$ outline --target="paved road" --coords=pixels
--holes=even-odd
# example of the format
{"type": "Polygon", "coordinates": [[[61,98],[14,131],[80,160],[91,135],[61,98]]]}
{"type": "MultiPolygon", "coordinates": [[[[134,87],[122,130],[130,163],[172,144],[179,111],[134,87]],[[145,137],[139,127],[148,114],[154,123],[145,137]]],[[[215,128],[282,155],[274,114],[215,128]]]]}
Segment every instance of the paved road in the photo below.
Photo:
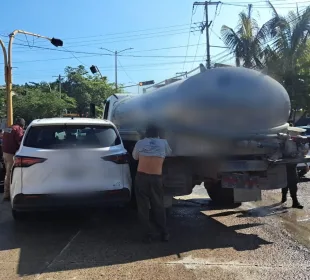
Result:
{"type": "Polygon", "coordinates": [[[0,204],[0,279],[136,279],[180,279],[228,279],[310,279],[310,183],[301,183],[301,200],[306,206],[305,211],[295,210],[278,205],[279,192],[269,192],[262,203],[246,203],[239,208],[227,209],[217,209],[211,205],[202,187],[197,187],[194,194],[181,200],[177,200],[169,218],[172,237],[171,243],[141,244],[135,212],[122,209],[112,209],[90,213],[76,213],[45,215],[30,218],[26,223],[16,225],[12,219],[8,203],[0,204]]]}

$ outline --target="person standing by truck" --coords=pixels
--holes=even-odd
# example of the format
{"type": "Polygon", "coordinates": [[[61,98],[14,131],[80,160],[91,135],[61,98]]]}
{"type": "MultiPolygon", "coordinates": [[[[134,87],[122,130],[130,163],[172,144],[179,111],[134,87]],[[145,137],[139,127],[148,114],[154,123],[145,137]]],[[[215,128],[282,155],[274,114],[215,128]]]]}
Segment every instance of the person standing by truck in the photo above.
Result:
{"type": "Polygon", "coordinates": [[[159,129],[153,125],[149,125],[146,130],[146,137],[143,139],[137,142],[133,150],[132,155],[134,159],[139,161],[137,172],[135,179],[135,191],[139,217],[144,227],[145,233],[144,241],[148,243],[154,239],[153,227],[149,217],[150,212],[149,207],[150,205],[157,227],[160,229],[162,241],[169,241],[169,235],[166,224],[166,213],[163,198],[164,194],[163,192],[162,169],[165,157],[171,154],[171,149],[167,141],[159,138],[159,129]]]}
{"type": "MultiPolygon", "coordinates": [[[[283,188],[282,189],[282,197],[281,202],[284,203],[287,201],[287,194],[289,190],[290,194],[290,195],[292,199],[292,207],[295,208],[299,209],[303,209],[303,207],[299,202],[297,196],[298,187],[299,179],[297,168],[297,164],[287,164],[286,166],[287,180],[287,187],[283,188]]],[[[288,123],[290,124],[288,131],[289,131],[289,135],[295,137],[299,135],[303,132],[303,129],[297,128],[299,127],[294,127],[293,123],[292,122],[288,123]]]]}
{"type": "Polygon", "coordinates": [[[25,120],[21,118],[18,118],[13,126],[9,127],[4,130],[2,147],[4,163],[5,164],[6,172],[4,184],[4,191],[3,200],[7,202],[10,198],[10,183],[11,171],[13,164],[14,159],[13,159],[15,154],[18,150],[23,136],[24,134],[25,120]]]}
{"type": "Polygon", "coordinates": [[[282,188],[282,198],[281,202],[284,203],[287,201],[287,195],[288,191],[290,191],[290,195],[292,199],[293,203],[292,204],[292,208],[303,209],[303,207],[299,202],[297,196],[298,187],[297,185],[299,181],[299,177],[297,173],[297,168],[296,170],[297,165],[295,164],[290,164],[292,165],[287,165],[286,169],[287,175],[287,186],[286,188],[282,188]]]}

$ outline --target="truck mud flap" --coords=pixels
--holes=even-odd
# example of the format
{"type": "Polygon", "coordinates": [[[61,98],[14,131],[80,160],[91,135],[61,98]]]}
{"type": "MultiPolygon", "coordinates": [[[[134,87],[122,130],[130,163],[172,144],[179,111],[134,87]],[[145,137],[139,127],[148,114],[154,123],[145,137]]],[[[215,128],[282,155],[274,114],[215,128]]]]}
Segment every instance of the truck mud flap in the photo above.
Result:
{"type": "Polygon", "coordinates": [[[253,201],[260,201],[262,198],[260,189],[234,189],[234,202],[237,203],[253,201]]]}

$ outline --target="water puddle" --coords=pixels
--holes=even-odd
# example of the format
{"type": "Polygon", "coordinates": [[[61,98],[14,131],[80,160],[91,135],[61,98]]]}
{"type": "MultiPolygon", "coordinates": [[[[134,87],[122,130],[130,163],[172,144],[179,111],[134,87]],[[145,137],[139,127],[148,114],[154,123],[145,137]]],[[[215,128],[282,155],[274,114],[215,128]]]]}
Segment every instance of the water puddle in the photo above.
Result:
{"type": "Polygon", "coordinates": [[[265,217],[270,216],[275,216],[279,217],[281,222],[287,231],[292,237],[303,245],[310,249],[310,210],[307,206],[302,210],[290,208],[291,201],[287,202],[287,206],[277,203],[280,199],[279,193],[271,194],[269,193],[267,198],[266,196],[264,200],[257,203],[251,203],[251,206],[255,206],[251,209],[248,210],[262,215],[257,216],[265,217]]]}

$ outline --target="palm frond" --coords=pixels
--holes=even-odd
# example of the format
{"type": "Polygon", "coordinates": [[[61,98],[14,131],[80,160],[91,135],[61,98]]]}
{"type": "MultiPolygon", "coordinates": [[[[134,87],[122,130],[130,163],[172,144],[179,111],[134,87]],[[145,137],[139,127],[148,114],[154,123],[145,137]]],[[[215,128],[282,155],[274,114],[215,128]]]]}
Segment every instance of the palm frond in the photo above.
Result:
{"type": "Polygon", "coordinates": [[[233,29],[225,25],[223,25],[221,29],[221,36],[223,41],[227,47],[228,47],[235,52],[236,52],[237,46],[240,45],[238,46],[242,45],[242,42],[238,36],[234,31],[233,29]]]}
{"type": "Polygon", "coordinates": [[[266,42],[268,40],[272,38],[271,34],[270,33],[270,25],[274,24],[273,23],[273,19],[271,19],[271,20],[262,25],[262,26],[258,31],[254,39],[254,43],[255,45],[259,45],[263,46],[266,42]]]}
{"type": "Polygon", "coordinates": [[[291,37],[292,51],[297,50],[298,47],[300,43],[304,42],[304,39],[307,33],[307,31],[310,31],[310,5],[303,13],[299,18],[296,18],[295,16],[295,21],[294,28],[292,31],[291,37]]]}

